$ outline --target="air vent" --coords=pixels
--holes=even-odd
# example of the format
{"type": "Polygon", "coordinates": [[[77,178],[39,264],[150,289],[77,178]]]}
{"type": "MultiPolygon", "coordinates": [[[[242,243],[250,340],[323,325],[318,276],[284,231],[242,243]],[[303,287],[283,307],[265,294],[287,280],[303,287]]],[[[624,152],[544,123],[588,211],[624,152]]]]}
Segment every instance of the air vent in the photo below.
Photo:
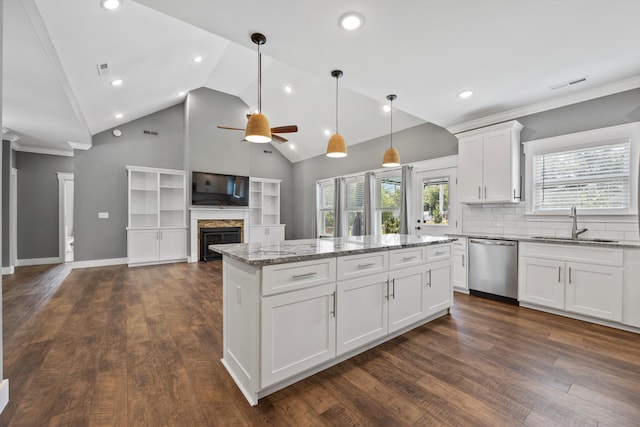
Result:
{"type": "Polygon", "coordinates": [[[270,150],[264,150],[262,151],[266,154],[272,154],[272,151],[270,150]]]}
{"type": "Polygon", "coordinates": [[[158,132],[154,131],[147,130],[143,130],[143,132],[144,134],[154,136],[158,136],[158,132]]]}
{"type": "Polygon", "coordinates": [[[104,76],[109,74],[109,67],[107,63],[103,63],[101,64],[97,64],[98,75],[100,76],[104,76]]]}
{"type": "Polygon", "coordinates": [[[571,86],[582,83],[587,81],[588,76],[585,76],[577,78],[571,80],[560,83],[550,86],[549,87],[550,90],[555,90],[571,86]]]}

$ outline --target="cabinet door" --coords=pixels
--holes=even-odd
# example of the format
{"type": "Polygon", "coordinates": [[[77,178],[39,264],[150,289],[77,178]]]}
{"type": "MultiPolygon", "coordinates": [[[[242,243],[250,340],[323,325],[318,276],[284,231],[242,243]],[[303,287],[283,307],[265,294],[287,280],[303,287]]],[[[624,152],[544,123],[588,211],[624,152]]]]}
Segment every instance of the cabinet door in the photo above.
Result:
{"type": "Polygon", "coordinates": [[[467,257],[465,251],[452,251],[453,269],[453,284],[454,288],[464,290],[468,290],[467,273],[467,257]]]}
{"type": "Polygon", "coordinates": [[[267,241],[272,242],[282,241],[285,240],[284,235],[284,227],[280,226],[273,226],[271,227],[267,227],[266,230],[266,235],[267,241]]]}
{"type": "Polygon", "coordinates": [[[426,273],[424,300],[425,313],[427,316],[448,308],[452,306],[453,299],[452,280],[452,265],[449,261],[431,264],[426,273]]]}
{"type": "Polygon", "coordinates": [[[511,162],[511,149],[510,145],[511,137],[511,133],[509,129],[505,129],[488,133],[484,135],[483,146],[483,185],[482,194],[484,201],[488,202],[503,201],[509,201],[513,199],[511,176],[512,167],[511,162]]]}
{"type": "Polygon", "coordinates": [[[187,257],[187,247],[186,229],[167,229],[163,230],[160,230],[159,251],[159,256],[160,260],[173,260],[182,259],[187,257]]]}
{"type": "Polygon", "coordinates": [[[519,276],[518,283],[519,301],[526,302],[559,309],[564,309],[564,293],[565,271],[565,264],[557,261],[539,258],[520,257],[519,266],[519,276]]]}
{"type": "Polygon", "coordinates": [[[256,226],[251,226],[249,231],[250,233],[250,242],[253,243],[261,243],[266,241],[266,234],[265,229],[264,227],[256,226]]]}
{"type": "Polygon", "coordinates": [[[483,184],[483,172],[482,167],[483,150],[482,135],[459,139],[458,147],[458,166],[457,170],[458,178],[457,195],[460,202],[465,203],[469,203],[478,202],[482,200],[481,188],[483,184]]]}
{"type": "Polygon", "coordinates": [[[424,298],[423,296],[426,271],[424,266],[397,272],[392,272],[389,277],[390,279],[389,302],[389,332],[393,332],[423,319],[426,315],[424,307],[424,298]]]}
{"type": "Polygon", "coordinates": [[[261,361],[261,377],[260,386],[265,387],[292,376],[335,357],[336,353],[335,283],[298,291],[261,298],[261,342],[262,346],[261,361]]]}
{"type": "Polygon", "coordinates": [[[159,231],[155,229],[150,230],[130,230],[127,232],[128,258],[128,263],[131,264],[157,261],[159,254],[159,231]]]}
{"type": "Polygon", "coordinates": [[[388,312],[388,273],[381,273],[337,283],[337,354],[339,355],[368,343],[387,334],[388,312]]]}
{"type": "Polygon", "coordinates": [[[579,263],[567,263],[566,310],[591,316],[618,322],[622,322],[622,300],[623,278],[623,269],[611,267],[579,263]]]}

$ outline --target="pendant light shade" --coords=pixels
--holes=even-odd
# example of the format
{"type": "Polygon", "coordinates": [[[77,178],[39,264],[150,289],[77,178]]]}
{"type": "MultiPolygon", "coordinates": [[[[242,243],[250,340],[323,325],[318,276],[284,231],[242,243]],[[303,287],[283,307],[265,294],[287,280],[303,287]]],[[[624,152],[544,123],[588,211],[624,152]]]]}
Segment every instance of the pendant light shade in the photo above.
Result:
{"type": "Polygon", "coordinates": [[[266,38],[263,34],[257,33],[251,34],[251,39],[258,47],[258,113],[252,114],[246,126],[245,139],[248,141],[256,143],[267,143],[272,140],[271,129],[267,117],[261,112],[261,59],[260,46],[266,43],[266,38]]]}
{"type": "Polygon", "coordinates": [[[401,164],[400,155],[397,149],[393,147],[393,109],[392,105],[397,96],[392,94],[387,96],[387,98],[390,102],[390,146],[385,152],[383,158],[382,167],[396,167],[401,164]]]}
{"type": "Polygon", "coordinates": [[[336,158],[347,157],[347,151],[346,144],[344,138],[338,131],[338,79],[343,76],[343,72],[340,70],[333,70],[330,75],[336,79],[336,133],[332,135],[328,143],[326,155],[329,157],[336,158]]]}

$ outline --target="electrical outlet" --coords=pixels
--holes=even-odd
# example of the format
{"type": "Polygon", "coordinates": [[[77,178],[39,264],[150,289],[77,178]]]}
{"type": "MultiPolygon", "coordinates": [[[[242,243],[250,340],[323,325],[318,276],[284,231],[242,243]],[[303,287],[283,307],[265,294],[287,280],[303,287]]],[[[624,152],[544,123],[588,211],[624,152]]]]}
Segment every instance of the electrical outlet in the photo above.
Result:
{"type": "Polygon", "coordinates": [[[238,305],[242,305],[242,290],[240,286],[237,286],[236,289],[236,295],[237,303],[238,305]]]}
{"type": "Polygon", "coordinates": [[[101,219],[108,219],[109,217],[109,213],[107,212],[99,212],[98,214],[98,218],[101,219]]]}

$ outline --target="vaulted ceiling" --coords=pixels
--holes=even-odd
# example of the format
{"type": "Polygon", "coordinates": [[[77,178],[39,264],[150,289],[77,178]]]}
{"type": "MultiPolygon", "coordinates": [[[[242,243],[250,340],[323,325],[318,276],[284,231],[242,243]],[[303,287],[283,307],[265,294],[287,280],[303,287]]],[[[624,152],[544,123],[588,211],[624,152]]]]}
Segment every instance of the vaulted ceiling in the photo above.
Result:
{"type": "MultiPolygon", "coordinates": [[[[71,148],[89,148],[92,135],[183,101],[180,92],[206,87],[241,97],[250,113],[257,108],[257,52],[249,34],[260,31],[268,37],[263,48],[263,110],[273,126],[298,124],[300,132],[287,135],[291,142],[273,145],[293,162],[323,154],[328,138],[324,130],[335,131],[335,81],[329,73],[337,67],[345,72],[340,82],[340,131],[351,146],[389,133],[389,116],[382,109],[390,92],[399,95],[394,104],[394,131],[430,122],[454,132],[515,117],[519,114],[566,104],[640,86],[640,2],[633,0],[540,0],[527,2],[508,0],[407,0],[400,2],[377,0],[272,1],[152,0],[124,0],[120,8],[111,12],[101,7],[99,0],[4,0],[3,117],[4,137],[16,140],[21,149],[55,153],[70,152],[71,148]],[[350,10],[364,15],[364,27],[351,33],[338,26],[339,17],[350,10]],[[471,98],[461,100],[456,94],[469,88],[475,92],[471,98]],[[107,75],[98,74],[99,64],[108,64],[107,75]],[[118,88],[109,83],[118,77],[124,81],[118,88]],[[197,55],[204,59],[199,64],[192,61],[197,55]],[[585,77],[583,83],[567,84],[585,77]]],[[[243,134],[228,132],[229,144],[237,143],[243,134]]],[[[236,123],[220,123],[242,127],[247,119],[239,116],[236,123]]]]}

